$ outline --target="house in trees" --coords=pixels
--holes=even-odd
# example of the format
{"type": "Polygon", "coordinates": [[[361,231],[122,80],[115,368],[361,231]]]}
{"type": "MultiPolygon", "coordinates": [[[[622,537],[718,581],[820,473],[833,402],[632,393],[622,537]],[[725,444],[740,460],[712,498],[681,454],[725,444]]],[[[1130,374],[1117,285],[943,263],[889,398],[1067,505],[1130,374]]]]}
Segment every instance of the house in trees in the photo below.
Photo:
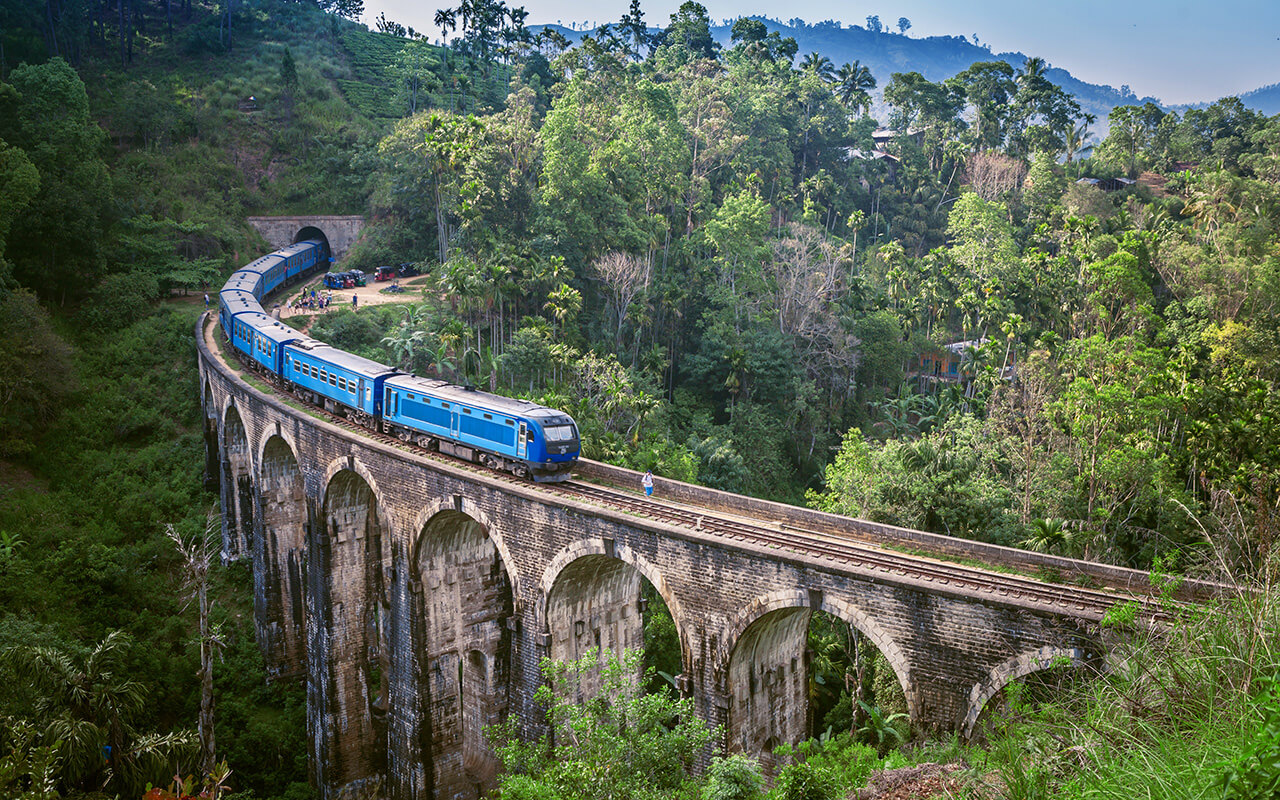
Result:
{"type": "MultiPolygon", "coordinates": [[[[898,157],[879,149],[864,150],[847,146],[844,150],[846,161],[860,160],[865,161],[879,161],[887,166],[888,178],[891,182],[896,180],[897,168],[901,161],[898,157]]],[[[869,183],[864,177],[861,181],[864,189],[869,189],[869,183]]]]}
{"type": "Polygon", "coordinates": [[[879,128],[872,133],[873,141],[878,148],[882,148],[904,136],[912,140],[918,145],[923,145],[924,137],[927,128],[911,126],[905,132],[887,128],[879,128]]]}
{"type": "MultiPolygon", "coordinates": [[[[990,340],[984,339],[968,340],[933,346],[918,353],[908,367],[907,378],[916,383],[921,392],[936,389],[939,385],[958,383],[969,380],[974,374],[974,357],[990,340]]],[[[1002,379],[1011,381],[1017,375],[1013,352],[1009,352],[1003,364],[1002,379]]],[[[998,363],[991,366],[998,367],[1002,366],[998,363]]],[[[1001,358],[998,352],[994,358],[1001,358]]]]}
{"type": "Polygon", "coordinates": [[[1136,182],[1135,180],[1123,177],[1105,179],[1091,178],[1086,177],[1076,180],[1077,184],[1092,186],[1099,189],[1104,192],[1108,193],[1117,191],[1132,187],[1136,182]]]}

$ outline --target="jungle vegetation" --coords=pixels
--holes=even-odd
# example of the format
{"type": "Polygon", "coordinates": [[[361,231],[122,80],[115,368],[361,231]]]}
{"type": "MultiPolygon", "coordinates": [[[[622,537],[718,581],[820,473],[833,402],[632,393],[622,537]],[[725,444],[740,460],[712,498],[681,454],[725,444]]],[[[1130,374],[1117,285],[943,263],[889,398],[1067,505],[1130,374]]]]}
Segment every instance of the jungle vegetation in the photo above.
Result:
{"type": "MultiPolygon", "coordinates": [[[[195,758],[197,626],[183,587],[184,562],[165,531],[197,536],[215,499],[205,484],[190,335],[203,289],[266,248],[242,220],[251,213],[367,213],[372,223],[346,266],[412,263],[422,271],[410,304],[316,319],[313,334],[392,364],[561,407],[579,420],[587,456],[720,488],[947,534],[1260,587],[1173,631],[1146,630],[1121,610],[1108,624],[1137,641],[1123,671],[1075,685],[1067,675],[1014,691],[995,714],[985,750],[938,742],[905,754],[900,688],[846,625],[818,617],[811,628],[815,736],[770,790],[786,797],[833,797],[877,767],[945,753],[1001,778],[1007,796],[1113,796],[1140,779],[1161,796],[1201,796],[1217,781],[1233,797],[1271,796],[1278,760],[1273,545],[1280,494],[1276,388],[1280,284],[1280,124],[1229,98],[1179,115],[1150,103],[1113,109],[1105,141],[1090,143],[1090,115],[1045,76],[1045,62],[980,62],[943,81],[831,62],[747,18],[736,22],[728,48],[715,44],[705,9],[689,1],[653,36],[639,3],[571,48],[553,33],[531,34],[523,10],[488,0],[438,12],[449,41],[434,45],[384,15],[373,32],[351,22],[357,4],[108,2],[100,5],[7,3],[0,18],[0,746],[0,791],[26,797],[137,796],[195,758]],[[868,115],[876,93],[891,111],[881,120],[868,115]]],[[[266,682],[254,643],[247,571],[236,565],[214,570],[219,748],[239,798],[308,797],[301,688],[266,682]]],[[[753,765],[729,758],[652,796],[752,797],[763,791],[753,765]]],[[[571,781],[513,742],[509,757],[523,766],[509,796],[552,796],[534,780],[571,781]]],[[[652,641],[672,642],[675,627],[655,613],[652,641]]],[[[646,653],[660,687],[671,653],[646,653]]],[[[706,732],[675,727],[683,750],[706,732]]],[[[681,714],[676,706],[648,709],[660,721],[681,714]]]]}

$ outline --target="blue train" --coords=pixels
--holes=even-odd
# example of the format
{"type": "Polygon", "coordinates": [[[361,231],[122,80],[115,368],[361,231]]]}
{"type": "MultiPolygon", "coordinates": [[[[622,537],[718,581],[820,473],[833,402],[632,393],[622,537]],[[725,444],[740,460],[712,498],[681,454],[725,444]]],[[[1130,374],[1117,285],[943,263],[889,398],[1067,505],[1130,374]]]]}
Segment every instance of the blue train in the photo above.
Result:
{"type": "Polygon", "coordinates": [[[418,445],[541,482],[566,480],[580,453],[580,441],[576,424],[567,414],[539,405],[405,373],[319,342],[285,325],[264,312],[261,300],[277,289],[329,266],[324,242],[306,240],[260,258],[233,273],[219,294],[219,320],[226,338],[253,368],[280,378],[293,394],[363,425],[418,445]]]}

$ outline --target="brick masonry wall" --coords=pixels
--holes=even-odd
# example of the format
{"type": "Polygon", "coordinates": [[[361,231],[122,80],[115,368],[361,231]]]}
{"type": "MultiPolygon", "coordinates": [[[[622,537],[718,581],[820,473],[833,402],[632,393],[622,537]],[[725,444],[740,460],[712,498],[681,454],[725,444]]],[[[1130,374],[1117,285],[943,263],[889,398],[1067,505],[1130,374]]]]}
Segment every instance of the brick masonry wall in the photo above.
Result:
{"type": "MultiPolygon", "coordinates": [[[[264,508],[249,518],[275,534],[274,545],[250,551],[276,565],[261,572],[258,628],[274,671],[289,672],[290,648],[271,632],[296,629],[301,605],[306,644],[294,650],[305,660],[313,776],[325,799],[369,794],[394,798],[477,798],[492,778],[493,763],[479,732],[486,722],[511,713],[525,736],[539,735],[544,721],[533,701],[542,657],[577,654],[597,640],[607,648],[640,643],[639,579],[652,582],[673,614],[683,648],[683,686],[707,721],[727,726],[724,746],[755,751],[806,735],[804,634],[810,612],[823,610],[851,623],[883,651],[904,686],[913,722],[934,729],[958,729],[1001,681],[1042,657],[1097,658],[1094,619],[902,576],[736,542],[545,494],[532,484],[512,484],[485,473],[418,456],[338,428],[249,387],[211,355],[201,335],[199,357],[214,447],[227,442],[226,429],[242,422],[249,492],[231,496],[264,508]],[[281,486],[300,479],[306,512],[301,541],[281,545],[281,533],[302,518],[296,495],[281,486]],[[288,474],[286,450],[296,464],[296,476],[288,474]]],[[[659,494],[673,495],[677,486],[660,480],[659,494]]],[[[225,534],[235,536],[234,520],[224,516],[225,534]]],[[[223,472],[239,481],[241,467],[223,472]]]]}

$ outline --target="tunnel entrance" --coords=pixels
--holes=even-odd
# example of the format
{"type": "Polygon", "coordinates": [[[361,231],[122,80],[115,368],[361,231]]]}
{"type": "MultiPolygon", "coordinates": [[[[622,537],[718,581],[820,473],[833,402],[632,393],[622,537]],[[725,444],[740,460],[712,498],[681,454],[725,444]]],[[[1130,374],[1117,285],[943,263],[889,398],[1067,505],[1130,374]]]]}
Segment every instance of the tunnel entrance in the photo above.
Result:
{"type": "Polygon", "coordinates": [[[320,240],[324,246],[324,262],[322,271],[326,271],[332,257],[333,253],[328,237],[323,231],[314,226],[305,226],[298,231],[291,242],[295,244],[299,242],[311,240],[320,240]]]}

